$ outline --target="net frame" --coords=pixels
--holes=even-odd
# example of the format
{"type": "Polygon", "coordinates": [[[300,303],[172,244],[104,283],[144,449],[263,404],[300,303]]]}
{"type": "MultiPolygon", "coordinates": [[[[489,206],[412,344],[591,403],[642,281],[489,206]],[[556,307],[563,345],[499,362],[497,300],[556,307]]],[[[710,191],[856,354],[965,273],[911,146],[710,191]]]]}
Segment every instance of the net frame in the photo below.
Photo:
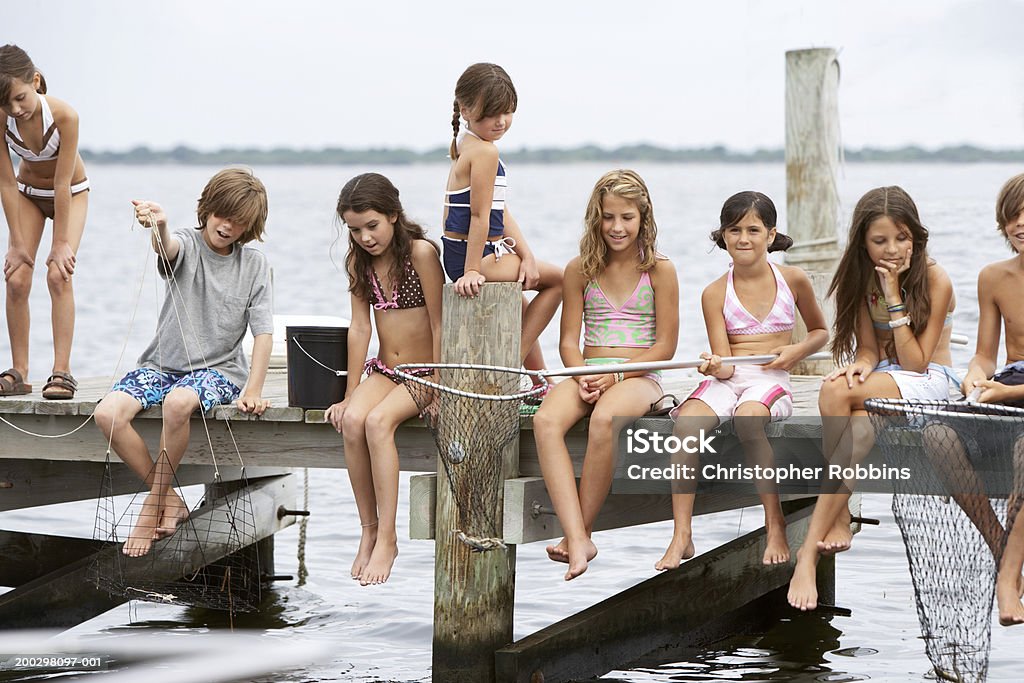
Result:
{"type": "Polygon", "coordinates": [[[902,491],[898,481],[891,507],[903,538],[915,594],[915,601],[927,655],[938,678],[954,681],[984,681],[987,677],[991,638],[991,613],[999,562],[1024,497],[1024,478],[1016,469],[1016,453],[1024,433],[1024,408],[967,401],[947,401],[904,399],[869,399],[864,405],[872,420],[879,445],[889,461],[898,460],[908,445],[903,438],[890,439],[892,432],[919,432],[926,460],[945,470],[937,477],[948,480],[955,471],[944,466],[950,462],[971,469],[966,488],[962,482],[947,482],[958,490],[950,495],[902,491]],[[1012,486],[1008,494],[987,492],[978,475],[980,461],[1005,457],[1004,452],[1009,453],[1012,486]],[[978,522],[977,500],[986,501],[999,532],[985,534],[978,522]],[[942,449],[942,440],[953,434],[958,442],[957,450],[942,449]],[[984,450],[1005,436],[1006,446],[993,455],[984,450]],[[1003,433],[992,425],[1017,428],[1003,433]],[[905,418],[898,427],[891,422],[894,417],[905,418]]]}
{"type": "Polygon", "coordinates": [[[415,402],[434,439],[456,507],[458,528],[452,534],[475,553],[507,548],[498,533],[497,501],[501,484],[502,465],[501,450],[520,434],[520,406],[525,399],[542,396],[548,390],[548,382],[541,372],[503,366],[456,363],[417,363],[398,365],[393,369],[415,402]],[[528,376],[535,384],[529,389],[522,389],[522,379],[528,376]],[[422,376],[427,369],[436,380],[422,376]]]}

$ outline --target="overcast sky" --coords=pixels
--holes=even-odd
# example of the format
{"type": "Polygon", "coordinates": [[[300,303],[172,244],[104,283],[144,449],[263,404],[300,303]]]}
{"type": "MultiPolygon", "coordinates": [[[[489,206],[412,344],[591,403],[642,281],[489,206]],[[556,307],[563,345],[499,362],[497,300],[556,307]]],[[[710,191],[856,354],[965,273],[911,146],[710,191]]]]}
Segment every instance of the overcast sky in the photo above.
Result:
{"type": "Polygon", "coordinates": [[[202,149],[224,147],[408,147],[421,150],[448,144],[453,87],[463,68],[478,60],[503,64],[516,84],[520,102],[514,126],[502,144],[508,148],[594,144],[605,146],[644,142],[679,148],[722,144],[740,151],[784,144],[784,51],[810,46],[840,49],[841,78],[839,100],[842,140],[847,147],[974,144],[997,148],[1024,148],[1024,2],[1015,0],[892,0],[700,1],[516,0],[503,2],[273,1],[36,0],[11,6],[3,19],[3,41],[21,44],[48,79],[51,94],[70,102],[80,113],[83,148],[122,151],[141,144],[161,148],[182,144],[202,149]]]}

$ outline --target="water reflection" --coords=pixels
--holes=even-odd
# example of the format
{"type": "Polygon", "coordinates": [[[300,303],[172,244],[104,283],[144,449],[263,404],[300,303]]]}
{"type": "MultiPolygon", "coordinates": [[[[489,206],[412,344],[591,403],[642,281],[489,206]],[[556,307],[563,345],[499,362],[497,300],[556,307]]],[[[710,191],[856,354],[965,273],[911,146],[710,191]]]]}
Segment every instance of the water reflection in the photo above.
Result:
{"type": "Polygon", "coordinates": [[[785,602],[786,586],[727,616],[729,624],[720,625],[736,634],[707,644],[699,640],[691,644],[664,647],[623,670],[610,673],[600,680],[634,683],[729,681],[789,681],[801,683],[868,680],[866,675],[848,673],[835,657],[860,657],[878,654],[877,649],[858,647],[840,648],[841,630],[832,625],[833,620],[843,618],[827,614],[803,613],[790,609],[785,602]]]}

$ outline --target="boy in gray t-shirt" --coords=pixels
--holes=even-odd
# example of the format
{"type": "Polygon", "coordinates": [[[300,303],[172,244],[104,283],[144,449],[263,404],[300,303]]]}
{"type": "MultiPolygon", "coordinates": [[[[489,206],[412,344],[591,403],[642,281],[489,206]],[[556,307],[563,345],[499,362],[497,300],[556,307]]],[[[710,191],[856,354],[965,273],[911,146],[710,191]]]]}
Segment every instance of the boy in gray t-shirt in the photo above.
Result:
{"type": "Polygon", "coordinates": [[[164,209],[152,201],[134,201],[138,222],[152,228],[152,244],[158,255],[158,272],[167,282],[167,292],[159,316],[156,336],[138,360],[139,367],[120,380],[97,406],[94,418],[116,453],[151,488],[122,552],[134,558],[148,553],[153,541],[172,534],[188,515],[186,504],[173,489],[174,472],[189,442],[190,418],[195,411],[236,400],[240,411],[261,415],[269,403],[261,398],[271,350],[273,329],[269,269],[265,256],[245,243],[262,239],[267,213],[265,186],[247,169],[226,169],[216,174],[205,186],[197,207],[199,228],[169,233],[164,209]],[[155,464],[146,445],[130,422],[141,410],[163,403],[162,447],[155,464]],[[247,372],[242,342],[247,325],[254,336],[252,365],[247,372]]]}

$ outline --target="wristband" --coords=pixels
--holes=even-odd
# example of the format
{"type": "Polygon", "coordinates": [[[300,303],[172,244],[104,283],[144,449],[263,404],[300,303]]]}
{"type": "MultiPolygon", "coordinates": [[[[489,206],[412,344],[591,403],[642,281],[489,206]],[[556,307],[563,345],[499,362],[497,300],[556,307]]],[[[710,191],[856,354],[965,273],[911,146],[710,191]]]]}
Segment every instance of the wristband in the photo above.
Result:
{"type": "Polygon", "coordinates": [[[906,303],[902,303],[898,304],[887,306],[887,311],[890,313],[898,312],[902,312],[907,310],[906,303]]]}
{"type": "Polygon", "coordinates": [[[888,323],[888,327],[891,329],[895,329],[895,328],[908,325],[911,323],[911,319],[909,315],[907,315],[900,318],[893,320],[888,323]]]}

